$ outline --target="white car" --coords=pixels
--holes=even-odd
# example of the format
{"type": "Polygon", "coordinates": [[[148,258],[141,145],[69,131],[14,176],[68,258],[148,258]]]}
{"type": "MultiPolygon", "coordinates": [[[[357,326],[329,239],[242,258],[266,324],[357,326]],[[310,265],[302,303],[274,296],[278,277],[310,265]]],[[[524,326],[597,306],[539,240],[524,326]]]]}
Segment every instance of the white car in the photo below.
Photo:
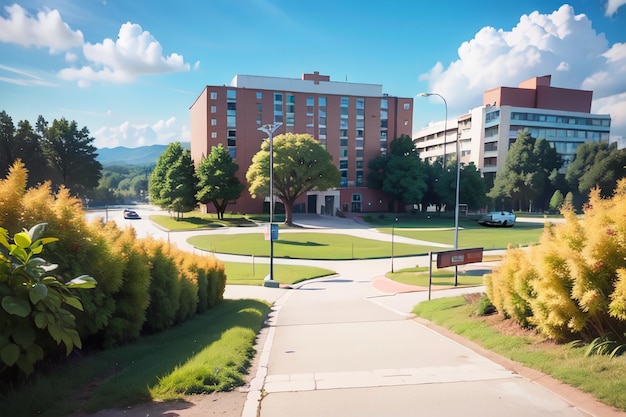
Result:
{"type": "Polygon", "coordinates": [[[515,223],[516,219],[516,215],[514,213],[506,211],[495,211],[484,214],[478,221],[479,224],[486,226],[493,226],[512,227],[515,223]]]}

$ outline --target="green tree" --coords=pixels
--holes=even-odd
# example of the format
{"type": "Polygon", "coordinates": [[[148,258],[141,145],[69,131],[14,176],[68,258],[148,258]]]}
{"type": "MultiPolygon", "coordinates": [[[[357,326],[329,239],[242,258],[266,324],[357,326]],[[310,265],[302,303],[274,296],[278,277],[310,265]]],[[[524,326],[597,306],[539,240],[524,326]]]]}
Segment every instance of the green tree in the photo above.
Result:
{"type": "Polygon", "coordinates": [[[47,127],[47,122],[40,116],[37,124],[37,128],[42,136],[41,148],[51,170],[51,181],[57,187],[62,185],[69,189],[76,195],[83,195],[86,191],[97,187],[101,176],[102,166],[97,160],[96,147],[92,145],[94,138],[89,136],[89,130],[85,127],[79,130],[76,121],[69,122],[64,118],[53,121],[51,126],[47,127]]]}
{"type": "MultiPolygon", "coordinates": [[[[285,223],[292,226],[293,205],[299,197],[312,190],[324,190],[339,186],[340,182],[340,173],[337,167],[333,164],[331,155],[314,138],[307,134],[298,134],[288,133],[273,137],[273,193],[285,204],[285,223]]],[[[246,178],[249,184],[249,192],[253,197],[269,195],[270,183],[269,179],[270,173],[269,140],[265,139],[262,144],[260,151],[255,154],[246,174],[246,178]]]]}
{"type": "MultiPolygon", "coordinates": [[[[407,135],[403,135],[390,142],[390,151],[388,155],[378,157],[368,163],[368,184],[370,188],[380,189],[394,200],[394,207],[397,203],[404,204],[417,204],[421,202],[427,189],[425,168],[423,163],[420,159],[412,139],[407,135]]],[[[396,206],[393,211],[397,211],[396,206]]]]}
{"type": "Polygon", "coordinates": [[[12,165],[16,158],[15,143],[15,127],[11,117],[3,110],[0,114],[0,178],[3,178],[8,172],[10,166],[12,165]]]}
{"type": "Polygon", "coordinates": [[[550,179],[561,166],[562,162],[560,157],[544,138],[534,139],[527,131],[520,131],[515,142],[510,148],[503,168],[497,173],[493,188],[489,191],[488,196],[496,200],[510,200],[511,204],[519,210],[537,208],[541,208],[548,197],[545,195],[553,190],[550,179]]]}
{"type": "Polygon", "coordinates": [[[569,186],[574,193],[574,199],[575,207],[580,208],[583,203],[587,201],[587,196],[592,189],[600,187],[602,197],[608,197],[612,195],[618,180],[626,176],[626,149],[618,150],[616,144],[609,144],[605,142],[585,142],[577,147],[575,158],[568,166],[566,171],[565,178],[569,186]]]}
{"type": "Polygon", "coordinates": [[[201,160],[197,168],[196,173],[198,180],[198,191],[195,196],[199,202],[205,204],[212,203],[216,210],[219,219],[223,219],[225,210],[229,202],[239,198],[244,187],[235,175],[239,167],[233,160],[228,150],[221,143],[217,146],[213,146],[209,155],[201,160]]]}
{"type": "Polygon", "coordinates": [[[560,210],[560,209],[563,204],[565,200],[565,198],[563,195],[560,190],[556,190],[553,195],[550,201],[549,206],[551,210],[555,210],[556,211],[560,210]]]}
{"type": "Polygon", "coordinates": [[[181,218],[183,213],[191,211],[195,208],[197,203],[195,198],[196,188],[196,182],[194,165],[189,150],[183,149],[179,141],[170,144],[159,158],[149,180],[149,191],[151,202],[160,207],[176,213],[177,218],[181,218]]]}
{"type": "Polygon", "coordinates": [[[49,175],[48,162],[43,153],[40,139],[30,123],[26,120],[19,121],[15,136],[16,142],[19,147],[17,155],[24,163],[28,170],[28,185],[33,186],[40,184],[49,179],[49,175]]]}
{"type": "Polygon", "coordinates": [[[440,197],[436,190],[437,185],[442,172],[442,159],[440,158],[431,163],[424,163],[425,175],[426,190],[423,194],[421,202],[421,211],[425,212],[430,205],[436,206],[437,213],[441,210],[442,202],[440,197]]]}
{"type": "Polygon", "coordinates": [[[467,207],[472,210],[476,210],[483,207],[487,204],[487,193],[485,181],[481,176],[481,173],[477,166],[471,161],[468,165],[461,164],[460,179],[460,194],[459,199],[461,204],[467,204],[467,207]]]}

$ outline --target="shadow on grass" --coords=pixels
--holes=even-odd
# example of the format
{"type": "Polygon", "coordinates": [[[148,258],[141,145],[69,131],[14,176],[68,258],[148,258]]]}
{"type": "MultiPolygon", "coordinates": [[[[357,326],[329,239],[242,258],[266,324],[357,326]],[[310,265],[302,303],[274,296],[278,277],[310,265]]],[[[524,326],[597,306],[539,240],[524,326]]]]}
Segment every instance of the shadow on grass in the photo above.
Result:
{"type": "MultiPolygon", "coordinates": [[[[83,358],[66,363],[55,370],[32,380],[24,387],[0,394],[0,409],[12,416],[32,416],[52,417],[69,415],[69,411],[83,410],[90,413],[107,408],[117,408],[152,401],[149,389],[180,366],[190,361],[205,348],[219,341],[224,333],[235,328],[251,329],[257,335],[270,309],[266,303],[256,300],[226,300],[212,309],[164,332],[142,338],[136,342],[119,348],[90,353],[83,358]]],[[[251,347],[246,367],[253,353],[251,347]]],[[[177,403],[177,407],[187,408],[184,404],[177,403]]]]}
{"type": "Polygon", "coordinates": [[[280,240],[281,239],[274,241],[277,243],[288,245],[299,246],[330,246],[327,244],[309,241],[305,242],[294,241],[280,240]]]}

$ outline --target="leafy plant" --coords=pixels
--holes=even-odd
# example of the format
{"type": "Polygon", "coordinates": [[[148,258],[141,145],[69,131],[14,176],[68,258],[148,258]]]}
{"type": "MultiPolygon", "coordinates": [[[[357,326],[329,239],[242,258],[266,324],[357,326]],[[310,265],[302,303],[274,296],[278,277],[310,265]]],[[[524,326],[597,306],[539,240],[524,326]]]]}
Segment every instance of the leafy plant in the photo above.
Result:
{"type": "Polygon", "coordinates": [[[588,357],[594,355],[607,355],[612,358],[626,353],[626,344],[622,344],[606,336],[602,336],[596,338],[590,343],[585,352],[585,356],[588,357]]]}
{"type": "Polygon", "coordinates": [[[75,317],[67,307],[82,310],[82,304],[78,296],[72,294],[70,289],[81,288],[86,289],[95,287],[96,281],[90,276],[82,275],[66,283],[60,282],[52,273],[57,266],[38,256],[43,250],[44,245],[58,241],[55,237],[42,237],[46,224],[41,223],[28,230],[19,231],[11,238],[7,230],[0,227],[0,296],[1,300],[0,319],[0,373],[15,365],[27,376],[34,371],[34,364],[44,358],[45,350],[52,338],[57,345],[64,344],[67,356],[76,347],[81,348],[82,344],[75,325],[75,317]]]}

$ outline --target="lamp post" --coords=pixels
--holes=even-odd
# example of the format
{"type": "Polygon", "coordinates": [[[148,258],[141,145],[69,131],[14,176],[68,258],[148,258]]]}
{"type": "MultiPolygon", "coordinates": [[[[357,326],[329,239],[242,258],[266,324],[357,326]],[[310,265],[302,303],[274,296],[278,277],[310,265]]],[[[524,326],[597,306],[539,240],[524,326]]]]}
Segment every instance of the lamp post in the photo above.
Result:
{"type": "Polygon", "coordinates": [[[392,230],[391,249],[391,271],[393,274],[394,270],[394,241],[395,225],[398,220],[397,216],[394,220],[394,221],[392,224],[392,230]]]}
{"type": "MultiPolygon", "coordinates": [[[[457,135],[456,144],[456,174],[455,207],[455,222],[454,249],[458,250],[459,215],[459,202],[460,180],[460,139],[457,135]]],[[[446,140],[448,111],[446,99],[438,93],[420,93],[420,97],[436,96],[440,97],[444,102],[446,119],[444,123],[444,165],[445,167],[446,153],[446,140]]],[[[455,286],[458,286],[458,266],[455,266],[455,286]]]]}
{"type": "Polygon", "coordinates": [[[270,251],[270,264],[269,281],[274,281],[273,264],[273,242],[274,240],[272,235],[273,219],[274,204],[273,181],[273,134],[283,123],[274,123],[270,124],[266,124],[256,129],[267,134],[269,141],[269,151],[270,191],[269,195],[270,199],[269,206],[269,229],[270,251]]]}
{"type": "Polygon", "coordinates": [[[445,109],[444,131],[443,138],[443,158],[442,169],[445,170],[447,155],[446,149],[447,145],[447,128],[448,110],[447,103],[444,97],[437,93],[424,93],[426,92],[418,94],[421,97],[438,96],[443,100],[445,109]]]}

